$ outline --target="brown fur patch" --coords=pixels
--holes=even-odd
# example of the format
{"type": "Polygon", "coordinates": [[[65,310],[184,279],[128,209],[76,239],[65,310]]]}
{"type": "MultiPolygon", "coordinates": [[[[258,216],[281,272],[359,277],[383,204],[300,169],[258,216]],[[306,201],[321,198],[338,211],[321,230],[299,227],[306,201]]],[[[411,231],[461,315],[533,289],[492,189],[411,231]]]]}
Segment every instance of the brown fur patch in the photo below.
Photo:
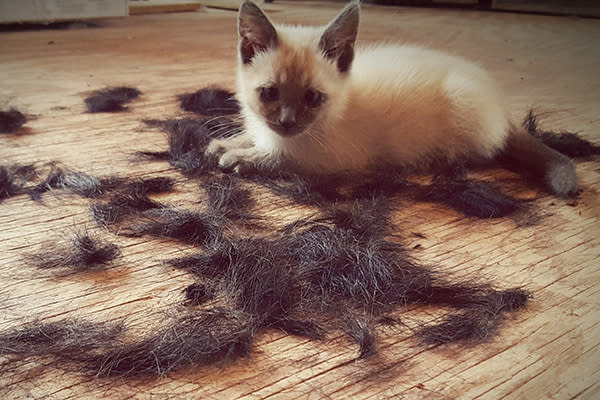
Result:
{"type": "Polygon", "coordinates": [[[284,136],[289,136],[300,133],[315,120],[319,107],[312,107],[305,104],[305,96],[307,91],[312,89],[315,66],[315,51],[308,47],[295,47],[282,41],[276,51],[276,57],[273,64],[273,69],[275,73],[272,84],[279,90],[279,100],[259,103],[259,111],[269,126],[275,131],[284,136]],[[283,107],[293,111],[295,118],[296,124],[293,128],[284,129],[280,123],[283,107]]]}
{"type": "Polygon", "coordinates": [[[288,84],[292,83],[299,86],[303,86],[309,89],[312,82],[312,77],[314,76],[315,64],[315,54],[314,50],[307,46],[299,47],[282,42],[277,50],[277,57],[274,64],[274,69],[276,73],[275,79],[278,84],[288,84]]]}

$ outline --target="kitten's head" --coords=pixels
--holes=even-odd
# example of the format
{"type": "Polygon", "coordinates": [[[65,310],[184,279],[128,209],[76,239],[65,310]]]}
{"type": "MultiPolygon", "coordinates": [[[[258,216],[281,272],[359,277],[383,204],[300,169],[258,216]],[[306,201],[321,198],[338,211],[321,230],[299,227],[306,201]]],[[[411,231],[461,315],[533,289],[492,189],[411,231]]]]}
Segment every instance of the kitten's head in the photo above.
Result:
{"type": "Polygon", "coordinates": [[[352,64],[359,19],[359,1],[353,1],[330,23],[325,28],[274,26],[260,9],[250,1],[245,1],[240,8],[238,20],[239,46],[238,94],[246,113],[252,113],[283,138],[300,134],[308,129],[313,123],[333,108],[343,88],[343,84],[352,64]]]}

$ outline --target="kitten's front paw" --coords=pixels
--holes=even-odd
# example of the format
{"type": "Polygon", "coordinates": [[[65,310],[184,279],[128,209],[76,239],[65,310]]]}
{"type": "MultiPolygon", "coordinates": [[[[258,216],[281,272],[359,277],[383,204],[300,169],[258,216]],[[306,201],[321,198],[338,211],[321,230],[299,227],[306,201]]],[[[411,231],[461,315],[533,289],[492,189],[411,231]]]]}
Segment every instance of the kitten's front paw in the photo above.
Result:
{"type": "MultiPolygon", "coordinates": [[[[226,170],[233,170],[234,167],[243,160],[240,154],[234,150],[229,150],[231,151],[226,151],[220,156],[218,164],[221,169],[226,170]]],[[[223,153],[224,149],[217,149],[223,153]]]]}
{"type": "Polygon", "coordinates": [[[223,153],[219,159],[218,165],[222,170],[235,172],[241,174],[247,173],[256,170],[256,162],[258,153],[253,149],[232,149],[223,153]]]}
{"type": "Polygon", "coordinates": [[[226,141],[221,139],[213,139],[209,144],[206,149],[204,154],[209,157],[221,155],[227,151],[227,149],[226,144],[225,146],[226,141]]]}

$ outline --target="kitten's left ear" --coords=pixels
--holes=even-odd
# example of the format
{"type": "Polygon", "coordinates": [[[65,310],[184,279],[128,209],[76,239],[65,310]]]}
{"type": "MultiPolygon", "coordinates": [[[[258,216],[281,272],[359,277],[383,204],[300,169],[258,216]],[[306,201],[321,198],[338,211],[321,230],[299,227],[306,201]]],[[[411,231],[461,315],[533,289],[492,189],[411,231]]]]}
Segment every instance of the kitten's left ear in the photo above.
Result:
{"type": "Polygon", "coordinates": [[[245,1],[240,7],[238,17],[238,32],[240,40],[240,53],[243,64],[249,64],[257,53],[264,51],[268,49],[278,47],[277,34],[275,28],[260,8],[250,1],[245,1]]]}
{"type": "Polygon", "coordinates": [[[319,42],[319,48],[327,59],[336,60],[339,72],[348,72],[354,57],[354,45],[356,40],[358,29],[360,10],[360,1],[354,0],[345,7],[340,13],[326,28],[319,42]]]}

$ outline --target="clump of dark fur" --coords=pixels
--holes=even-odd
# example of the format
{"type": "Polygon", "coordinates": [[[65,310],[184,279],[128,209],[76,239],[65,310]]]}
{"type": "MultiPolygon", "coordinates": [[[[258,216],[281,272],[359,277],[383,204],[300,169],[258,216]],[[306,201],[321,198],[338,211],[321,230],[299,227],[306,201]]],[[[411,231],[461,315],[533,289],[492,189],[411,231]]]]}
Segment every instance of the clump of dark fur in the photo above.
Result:
{"type": "Polygon", "coordinates": [[[117,191],[132,196],[143,196],[147,194],[162,193],[172,190],[174,183],[173,178],[163,177],[159,177],[143,179],[131,179],[112,176],[100,178],[84,173],[71,170],[69,168],[53,165],[45,179],[30,190],[29,195],[34,200],[40,200],[43,193],[54,189],[65,190],[75,194],[88,198],[93,198],[102,196],[110,192],[117,191]]]}
{"type": "MultiPolygon", "coordinates": [[[[114,186],[113,190],[116,189],[121,193],[131,196],[135,196],[139,197],[154,194],[166,193],[172,191],[175,185],[175,181],[173,178],[165,177],[152,177],[154,178],[136,179],[126,179],[119,182],[119,184],[114,186]]],[[[106,180],[101,180],[101,182],[106,182],[106,180]]],[[[104,184],[103,186],[109,186],[104,184]]]]}
{"type": "Polygon", "coordinates": [[[140,378],[151,376],[163,376],[173,371],[189,369],[203,365],[228,362],[247,356],[252,346],[254,333],[251,317],[234,310],[223,308],[212,308],[183,315],[140,341],[115,346],[108,343],[102,343],[102,354],[89,356],[86,365],[100,376],[124,376],[140,378]]]}
{"type": "Polygon", "coordinates": [[[251,317],[234,310],[223,308],[212,308],[186,314],[160,328],[153,330],[153,334],[132,343],[125,335],[121,326],[111,326],[107,327],[103,324],[68,320],[49,324],[35,324],[7,334],[0,335],[0,353],[10,354],[12,359],[26,360],[32,357],[52,356],[56,364],[65,368],[77,369],[99,376],[114,376],[136,378],[143,378],[151,376],[163,376],[173,371],[183,370],[205,365],[228,362],[246,356],[251,348],[254,334],[251,317]]]}
{"type": "Polygon", "coordinates": [[[502,291],[495,289],[489,285],[465,284],[450,284],[440,285],[434,284],[422,293],[423,297],[419,301],[425,304],[430,304],[450,306],[462,308],[480,308],[490,310],[495,313],[502,311],[514,311],[519,309],[524,306],[530,297],[530,293],[520,288],[516,288],[502,291]]]}
{"type": "Polygon", "coordinates": [[[53,189],[59,189],[68,190],[84,197],[94,197],[101,194],[101,181],[97,178],[88,174],[74,171],[64,167],[53,166],[45,179],[28,192],[33,200],[40,200],[42,194],[53,189]]]}
{"type": "Polygon", "coordinates": [[[325,206],[334,202],[349,199],[340,192],[345,181],[343,177],[333,176],[309,176],[297,173],[282,166],[259,170],[249,173],[242,174],[243,179],[263,186],[269,189],[275,194],[279,196],[285,196],[297,203],[318,206],[325,206]]]}
{"type": "Polygon", "coordinates": [[[12,165],[8,166],[0,165],[0,201],[6,198],[14,196],[25,192],[24,187],[36,174],[36,168],[32,165],[12,165]]]}
{"type": "Polygon", "coordinates": [[[168,159],[171,165],[179,169],[186,175],[202,175],[209,171],[217,169],[217,160],[204,156],[205,149],[213,138],[228,137],[236,134],[241,131],[240,125],[225,117],[211,120],[198,120],[189,118],[165,120],[144,120],[147,125],[160,127],[168,133],[169,148],[168,153],[162,152],[139,152],[143,156],[160,159],[168,159]]]}
{"type": "Polygon", "coordinates": [[[7,111],[0,111],[0,133],[12,133],[18,131],[27,120],[26,116],[17,110],[13,108],[7,111]]]}
{"type": "MultiPolygon", "coordinates": [[[[324,327],[331,329],[341,326],[351,339],[360,344],[360,357],[367,357],[375,352],[375,330],[371,321],[401,306],[412,304],[441,305],[463,310],[480,309],[483,323],[489,326],[485,338],[500,324],[502,313],[515,310],[526,304],[528,293],[519,289],[501,292],[487,285],[461,284],[449,284],[434,276],[429,269],[415,264],[407,255],[402,246],[384,239],[383,233],[371,235],[363,230],[367,223],[374,221],[367,211],[364,221],[356,221],[362,215],[357,209],[340,218],[328,216],[311,221],[299,221],[268,237],[224,239],[216,242],[201,253],[171,260],[170,264],[194,274],[216,291],[227,294],[228,298],[235,299],[234,306],[255,317],[259,328],[277,328],[307,337],[322,337],[324,327]],[[361,317],[366,312],[368,317],[361,317]]],[[[480,331],[464,331],[458,340],[481,339],[480,331]]],[[[373,203],[368,203],[363,209],[373,208],[373,203]]]]}
{"type": "Polygon", "coordinates": [[[385,196],[374,197],[354,200],[349,206],[345,207],[339,205],[331,206],[324,210],[324,215],[320,221],[328,221],[334,224],[337,228],[351,231],[362,237],[382,237],[388,233],[391,225],[390,218],[391,209],[389,201],[385,196]]]}
{"type": "Polygon", "coordinates": [[[239,104],[235,98],[233,93],[223,89],[217,88],[205,88],[193,93],[185,94],[178,96],[181,103],[181,108],[186,111],[190,111],[199,114],[212,116],[238,114],[240,110],[239,104]]]}
{"type": "Polygon", "coordinates": [[[485,340],[490,336],[490,332],[495,329],[499,321],[499,318],[490,318],[480,310],[476,309],[474,310],[465,310],[459,313],[451,313],[444,318],[440,323],[423,327],[418,333],[425,344],[434,345],[464,341],[470,343],[477,343],[485,340]]]}
{"type": "Polygon", "coordinates": [[[165,238],[170,238],[194,245],[205,245],[220,240],[223,234],[223,221],[221,217],[212,213],[173,208],[157,208],[155,207],[139,214],[140,219],[146,221],[131,226],[122,233],[134,236],[150,235],[165,238]]]}
{"type": "Polygon", "coordinates": [[[94,203],[90,207],[94,219],[99,225],[107,226],[121,223],[126,217],[138,215],[145,211],[152,209],[158,209],[166,207],[162,203],[155,201],[144,195],[127,194],[117,193],[109,201],[94,203]]]}
{"type": "Polygon", "coordinates": [[[186,305],[199,305],[205,303],[205,302],[214,298],[214,293],[209,287],[204,284],[200,283],[195,283],[188,286],[185,290],[185,296],[187,300],[186,305]]]}
{"type": "Polygon", "coordinates": [[[29,260],[33,262],[36,267],[43,269],[68,269],[77,272],[89,270],[105,269],[106,265],[120,256],[120,251],[117,245],[94,237],[86,233],[75,233],[72,237],[68,245],[57,245],[53,244],[45,247],[37,253],[30,256],[29,260]]]}
{"type": "Polygon", "coordinates": [[[254,206],[254,199],[252,198],[249,190],[242,187],[239,178],[231,175],[221,175],[216,177],[213,177],[202,183],[202,187],[206,190],[208,203],[210,209],[228,218],[232,219],[243,220],[247,222],[252,219],[257,219],[248,211],[254,206]]]}
{"type": "Polygon", "coordinates": [[[531,108],[523,120],[522,124],[529,134],[538,138],[545,144],[553,149],[570,157],[576,158],[583,157],[588,157],[592,155],[600,154],[600,146],[594,144],[582,138],[575,133],[567,132],[558,132],[540,130],[538,122],[538,116],[534,112],[531,108]]]}
{"type": "Polygon", "coordinates": [[[407,190],[414,186],[406,181],[407,172],[397,168],[389,167],[372,170],[363,176],[355,177],[349,177],[347,180],[351,182],[356,182],[350,187],[351,191],[350,198],[355,199],[382,198],[390,198],[399,194],[407,193],[410,194],[407,190]]]}
{"type": "MultiPolygon", "coordinates": [[[[48,355],[57,358],[59,363],[103,376],[147,377],[236,359],[247,354],[257,334],[272,328],[313,339],[322,339],[327,331],[340,329],[360,347],[359,357],[366,358],[376,353],[376,324],[386,324],[390,313],[408,305],[436,305],[452,308],[443,321],[424,325],[416,334],[424,343],[431,344],[459,341],[468,343],[487,339],[500,325],[506,312],[514,311],[526,305],[529,293],[519,288],[501,292],[486,284],[449,284],[428,269],[415,263],[402,246],[387,239],[385,228],[369,233],[368,225],[377,221],[385,223],[387,217],[377,214],[378,200],[362,199],[349,209],[299,221],[264,237],[227,236],[223,234],[224,221],[213,215],[178,209],[151,209],[137,215],[153,221],[132,226],[132,232],[175,238],[204,246],[204,252],[168,261],[171,265],[196,275],[198,282],[185,290],[189,304],[200,305],[214,296],[224,299],[230,308],[196,309],[139,340],[125,340],[121,334],[106,340],[93,325],[77,331],[85,351],[75,352],[69,331],[48,332],[49,338],[40,343],[39,335],[28,336],[21,333],[0,335],[0,345],[6,353],[18,359],[48,355]]],[[[47,326],[41,325],[37,329],[45,330],[47,326]]]]}
{"type": "Polygon", "coordinates": [[[125,104],[139,97],[141,93],[138,89],[129,87],[112,87],[100,90],[94,92],[84,100],[87,108],[87,112],[91,113],[108,112],[120,112],[128,110],[125,104]]]}
{"type": "Polygon", "coordinates": [[[453,286],[432,288],[429,299],[425,300],[426,303],[445,304],[462,308],[461,312],[448,313],[441,322],[422,327],[417,334],[427,344],[432,344],[436,345],[461,341],[471,343],[477,343],[487,340],[503,320],[506,312],[514,312],[525,306],[531,295],[528,291],[518,288],[501,291],[495,290],[488,286],[482,287],[463,285],[455,285],[453,286]]]}
{"type": "MultiPolygon", "coordinates": [[[[96,324],[91,322],[70,320],[65,320],[50,323],[36,322],[10,332],[0,334],[0,354],[9,355],[13,358],[18,359],[53,356],[55,361],[64,364],[65,359],[70,363],[78,363],[85,354],[91,357],[92,353],[110,340],[119,336],[122,331],[122,325],[96,324]]],[[[0,362],[0,372],[4,366],[9,361],[0,362]]]]}
{"type": "Polygon", "coordinates": [[[436,176],[430,184],[422,185],[408,182],[395,170],[375,170],[360,176],[346,176],[322,177],[306,176],[289,171],[268,171],[264,174],[242,176],[245,179],[263,185],[278,195],[288,197],[297,203],[313,205],[326,208],[333,204],[339,210],[339,203],[364,199],[388,199],[401,193],[408,199],[438,203],[452,208],[466,215],[481,218],[498,218],[510,215],[524,208],[523,202],[503,192],[491,183],[471,180],[459,173],[448,173],[436,176]]]}
{"type": "Polygon", "coordinates": [[[348,337],[359,345],[359,354],[358,358],[361,359],[367,358],[377,353],[376,337],[372,323],[366,319],[353,315],[346,315],[343,321],[344,323],[344,331],[348,337]]]}
{"type": "Polygon", "coordinates": [[[416,199],[423,201],[427,201],[444,204],[468,216],[480,218],[498,218],[510,215],[521,209],[524,205],[519,200],[502,192],[498,188],[491,184],[486,182],[461,179],[456,180],[452,179],[441,178],[439,179],[434,179],[431,184],[421,187],[416,194],[416,199]]]}
{"type": "Polygon", "coordinates": [[[21,186],[17,181],[14,173],[8,168],[4,166],[0,166],[0,199],[4,199],[13,196],[18,193],[21,186]]]}

